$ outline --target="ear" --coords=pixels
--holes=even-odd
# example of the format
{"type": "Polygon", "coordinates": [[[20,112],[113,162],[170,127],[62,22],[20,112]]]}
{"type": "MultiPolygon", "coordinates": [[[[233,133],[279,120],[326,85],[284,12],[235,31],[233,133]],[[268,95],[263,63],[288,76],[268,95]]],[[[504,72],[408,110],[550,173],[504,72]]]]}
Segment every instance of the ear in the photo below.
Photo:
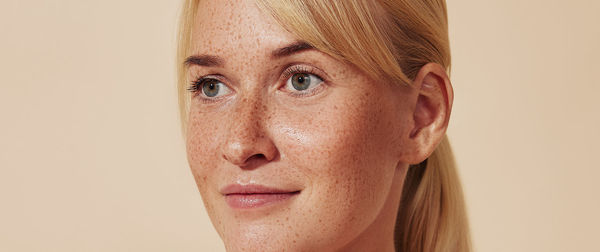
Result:
{"type": "Polygon", "coordinates": [[[445,135],[449,120],[453,101],[453,91],[451,83],[445,69],[440,65],[436,63],[428,63],[420,69],[413,82],[413,86],[416,90],[418,94],[413,116],[413,126],[408,139],[413,151],[407,161],[411,164],[416,164],[421,162],[431,155],[445,135]]]}

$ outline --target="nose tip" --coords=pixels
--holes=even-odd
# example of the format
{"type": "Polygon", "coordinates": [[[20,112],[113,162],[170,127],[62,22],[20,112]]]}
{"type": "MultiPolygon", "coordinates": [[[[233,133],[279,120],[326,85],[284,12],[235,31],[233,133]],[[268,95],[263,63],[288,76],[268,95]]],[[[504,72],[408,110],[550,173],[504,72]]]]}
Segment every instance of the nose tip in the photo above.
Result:
{"type": "Polygon", "coordinates": [[[223,153],[223,158],[235,165],[242,168],[250,168],[261,164],[267,162],[273,161],[278,154],[278,150],[270,139],[264,136],[258,137],[249,137],[239,136],[226,144],[226,147],[223,153]]]}

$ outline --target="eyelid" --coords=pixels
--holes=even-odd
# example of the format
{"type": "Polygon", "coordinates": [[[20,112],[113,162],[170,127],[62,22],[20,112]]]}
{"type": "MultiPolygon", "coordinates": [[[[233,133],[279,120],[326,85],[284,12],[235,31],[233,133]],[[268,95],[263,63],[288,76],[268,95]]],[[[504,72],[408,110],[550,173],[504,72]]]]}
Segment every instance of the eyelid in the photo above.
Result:
{"type": "Polygon", "coordinates": [[[282,74],[282,78],[281,76],[282,81],[286,81],[289,78],[294,74],[299,73],[306,73],[315,75],[325,82],[329,78],[326,73],[322,70],[314,66],[309,65],[300,63],[296,63],[292,64],[289,64],[285,69],[282,74]]]}

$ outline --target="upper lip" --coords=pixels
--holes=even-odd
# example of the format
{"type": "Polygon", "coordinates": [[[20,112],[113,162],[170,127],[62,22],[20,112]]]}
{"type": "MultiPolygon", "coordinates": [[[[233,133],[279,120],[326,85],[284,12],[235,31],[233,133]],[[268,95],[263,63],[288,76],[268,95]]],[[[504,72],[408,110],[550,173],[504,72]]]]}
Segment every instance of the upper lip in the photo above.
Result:
{"type": "Polygon", "coordinates": [[[287,189],[283,189],[265,186],[264,185],[252,184],[245,185],[235,184],[230,184],[221,189],[220,193],[224,195],[237,194],[268,194],[291,193],[295,193],[301,190],[287,189]]]}

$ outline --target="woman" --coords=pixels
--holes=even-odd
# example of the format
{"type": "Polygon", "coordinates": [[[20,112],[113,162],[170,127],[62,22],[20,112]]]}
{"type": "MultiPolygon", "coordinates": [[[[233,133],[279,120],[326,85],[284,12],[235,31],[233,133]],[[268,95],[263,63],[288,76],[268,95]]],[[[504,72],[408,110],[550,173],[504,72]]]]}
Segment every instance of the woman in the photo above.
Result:
{"type": "Polygon", "coordinates": [[[184,3],[179,42],[178,56],[180,105],[189,163],[211,220],[229,251],[469,251],[469,235],[462,194],[449,144],[445,136],[453,100],[452,87],[446,72],[450,64],[445,2],[441,0],[322,1],[316,0],[297,1],[263,0],[253,1],[189,0],[184,3]]]}

